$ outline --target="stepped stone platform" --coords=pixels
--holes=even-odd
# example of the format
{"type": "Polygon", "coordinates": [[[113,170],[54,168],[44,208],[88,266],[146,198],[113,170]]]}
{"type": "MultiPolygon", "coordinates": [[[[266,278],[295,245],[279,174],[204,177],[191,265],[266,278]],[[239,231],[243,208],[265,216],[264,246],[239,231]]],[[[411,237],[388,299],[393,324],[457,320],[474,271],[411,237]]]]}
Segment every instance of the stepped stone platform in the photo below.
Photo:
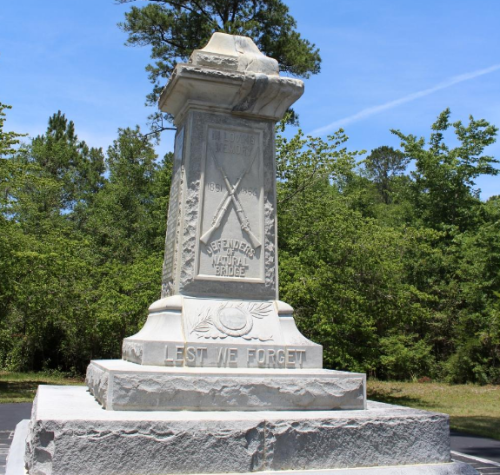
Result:
{"type": "MultiPolygon", "coordinates": [[[[436,463],[414,464],[394,466],[389,465],[376,467],[372,466],[368,467],[361,467],[353,469],[347,468],[341,468],[321,470],[304,470],[300,469],[279,471],[279,475],[478,475],[478,472],[468,465],[460,462],[448,462],[446,463],[436,463]]],[[[25,475],[24,453],[26,441],[29,434],[29,420],[25,420],[20,422],[16,428],[14,439],[11,445],[11,449],[7,463],[7,475],[25,475]]],[[[258,472],[261,475],[277,475],[276,471],[265,470],[258,472]]],[[[238,475],[250,475],[255,474],[255,472],[244,472],[238,475]]],[[[110,472],[106,470],[102,474],[110,472]]],[[[223,475],[221,473],[213,475],[223,475]]]]}
{"type": "Polygon", "coordinates": [[[143,366],[121,360],[102,360],[91,362],[88,368],[86,381],[90,391],[101,405],[108,410],[204,410],[225,411],[300,410],[365,409],[366,378],[364,374],[318,369],[296,369],[292,370],[274,369],[168,367],[143,366]]]}
{"type": "Polygon", "coordinates": [[[423,464],[439,464],[439,471],[431,470],[423,473],[445,473],[442,469],[450,464],[449,428],[447,415],[370,402],[366,410],[344,411],[263,411],[259,412],[237,411],[228,412],[214,411],[105,411],[94,399],[85,387],[40,386],[35,400],[26,457],[29,473],[40,475],[98,475],[117,472],[122,475],[151,474],[240,473],[270,471],[339,469],[398,465],[401,471],[406,465],[423,464]]]}

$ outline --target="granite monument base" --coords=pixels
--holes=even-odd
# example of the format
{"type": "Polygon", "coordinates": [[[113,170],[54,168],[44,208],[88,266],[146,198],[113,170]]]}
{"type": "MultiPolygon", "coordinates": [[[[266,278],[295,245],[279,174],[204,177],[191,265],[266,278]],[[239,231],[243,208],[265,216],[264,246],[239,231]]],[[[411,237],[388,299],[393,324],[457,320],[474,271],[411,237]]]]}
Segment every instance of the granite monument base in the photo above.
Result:
{"type": "MultiPolygon", "coordinates": [[[[478,472],[469,465],[459,462],[449,462],[447,463],[406,465],[392,466],[386,466],[355,468],[348,468],[325,470],[288,470],[279,472],[279,475],[478,475],[478,472]]],[[[23,420],[17,425],[14,437],[9,454],[6,470],[6,475],[26,475],[24,460],[26,441],[29,431],[29,420],[23,420]]],[[[261,475],[277,475],[277,473],[269,470],[265,470],[258,473],[261,475]]],[[[245,472],[237,475],[250,475],[256,472],[245,472]]],[[[116,473],[109,470],[105,470],[100,474],[116,473]]]]}
{"type": "Polygon", "coordinates": [[[88,368],[86,381],[90,391],[101,405],[108,410],[127,411],[134,410],[153,411],[185,410],[192,411],[243,411],[365,409],[366,378],[365,374],[319,369],[277,369],[166,367],[143,366],[121,360],[93,360],[88,368]]]}
{"type": "MultiPolygon", "coordinates": [[[[378,403],[368,402],[367,410],[341,411],[195,412],[191,411],[105,411],[84,387],[40,386],[35,401],[29,431],[22,423],[16,431],[27,430],[26,465],[31,475],[81,475],[200,474],[270,472],[312,473],[319,470],[346,474],[366,468],[366,473],[395,474],[471,474],[478,473],[466,465],[451,462],[450,456],[448,416],[440,414],[378,403]]],[[[20,475],[13,468],[7,475],[20,475]]],[[[20,456],[10,455],[9,459],[18,460],[20,456]]],[[[16,440],[24,438],[16,433],[16,440]]],[[[13,451],[22,449],[20,444],[13,451]]]]}

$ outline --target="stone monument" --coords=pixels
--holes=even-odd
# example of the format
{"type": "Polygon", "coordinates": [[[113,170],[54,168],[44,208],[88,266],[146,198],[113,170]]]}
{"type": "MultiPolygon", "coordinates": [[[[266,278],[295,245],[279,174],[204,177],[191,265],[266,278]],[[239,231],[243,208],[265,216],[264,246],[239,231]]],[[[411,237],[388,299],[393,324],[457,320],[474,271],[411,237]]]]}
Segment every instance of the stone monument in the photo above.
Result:
{"type": "Polygon", "coordinates": [[[295,326],[292,307],[278,299],[274,125],[303,93],[303,82],[279,76],[277,61],[263,55],[249,38],[216,33],[205,48],[194,51],[188,64],[178,64],[160,99],[160,109],[173,115],[177,127],[163,271],[162,298],[151,305],[145,327],[123,341],[122,360],[91,361],[87,371],[87,387],[40,386],[36,397],[31,420],[19,423],[9,458],[8,475],[25,473],[25,467],[30,475],[146,475],[272,472],[282,471],[383,474],[476,474],[471,467],[450,460],[448,416],[366,401],[366,375],[322,369],[322,347],[306,339],[295,326]]]}

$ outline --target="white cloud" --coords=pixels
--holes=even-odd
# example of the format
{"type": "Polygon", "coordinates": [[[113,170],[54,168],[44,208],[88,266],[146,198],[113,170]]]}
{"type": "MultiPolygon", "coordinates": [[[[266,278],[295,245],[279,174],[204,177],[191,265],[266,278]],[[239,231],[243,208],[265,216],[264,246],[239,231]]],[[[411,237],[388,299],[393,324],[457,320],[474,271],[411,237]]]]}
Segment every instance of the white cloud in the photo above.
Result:
{"type": "Polygon", "coordinates": [[[333,132],[346,125],[366,118],[384,111],[426,96],[459,83],[466,81],[500,70],[500,64],[496,64],[491,67],[456,76],[442,82],[430,88],[416,92],[395,100],[386,103],[381,105],[364,109],[355,114],[335,121],[325,126],[313,130],[309,135],[323,135],[329,132],[333,132]]]}

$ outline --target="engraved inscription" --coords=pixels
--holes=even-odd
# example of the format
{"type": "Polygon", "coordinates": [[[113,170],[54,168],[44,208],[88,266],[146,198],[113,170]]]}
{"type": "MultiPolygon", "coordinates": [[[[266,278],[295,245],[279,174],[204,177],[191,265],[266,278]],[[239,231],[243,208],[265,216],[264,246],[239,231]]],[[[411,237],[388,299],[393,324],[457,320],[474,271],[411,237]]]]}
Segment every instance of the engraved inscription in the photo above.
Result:
{"type": "Polygon", "coordinates": [[[212,241],[206,249],[207,254],[212,258],[212,266],[215,270],[215,276],[241,277],[245,277],[246,270],[249,266],[249,261],[253,259],[255,255],[255,249],[245,242],[237,240],[220,239],[216,241],[212,241]]]}
{"type": "Polygon", "coordinates": [[[238,348],[234,348],[220,347],[218,354],[218,366],[237,366],[238,358],[238,348]]]}
{"type": "Polygon", "coordinates": [[[263,278],[262,244],[263,218],[263,189],[261,133],[253,130],[209,127],[207,131],[207,136],[203,193],[203,212],[200,229],[197,278],[204,278],[226,280],[244,280],[261,282],[263,278]]]}
{"type": "Polygon", "coordinates": [[[221,185],[217,183],[215,183],[211,182],[213,183],[208,183],[207,187],[210,192],[221,193],[223,190],[221,185]]]}
{"type": "MultiPolygon", "coordinates": [[[[207,187],[208,191],[215,193],[221,193],[225,190],[223,190],[223,186],[218,183],[217,183],[212,182],[207,184],[207,187]]],[[[257,197],[258,195],[258,190],[255,188],[249,189],[251,188],[244,188],[240,190],[240,194],[246,194],[251,195],[257,197]]]]}
{"type": "Polygon", "coordinates": [[[243,133],[223,130],[211,130],[211,138],[215,143],[215,151],[219,152],[249,156],[255,143],[255,136],[243,133]]]}
{"type": "Polygon", "coordinates": [[[307,354],[306,349],[300,348],[289,348],[281,347],[269,348],[247,347],[245,348],[228,346],[224,347],[220,346],[166,345],[165,350],[165,364],[168,366],[212,366],[225,367],[258,367],[262,368],[266,367],[283,368],[302,368],[307,358],[307,354]]]}

